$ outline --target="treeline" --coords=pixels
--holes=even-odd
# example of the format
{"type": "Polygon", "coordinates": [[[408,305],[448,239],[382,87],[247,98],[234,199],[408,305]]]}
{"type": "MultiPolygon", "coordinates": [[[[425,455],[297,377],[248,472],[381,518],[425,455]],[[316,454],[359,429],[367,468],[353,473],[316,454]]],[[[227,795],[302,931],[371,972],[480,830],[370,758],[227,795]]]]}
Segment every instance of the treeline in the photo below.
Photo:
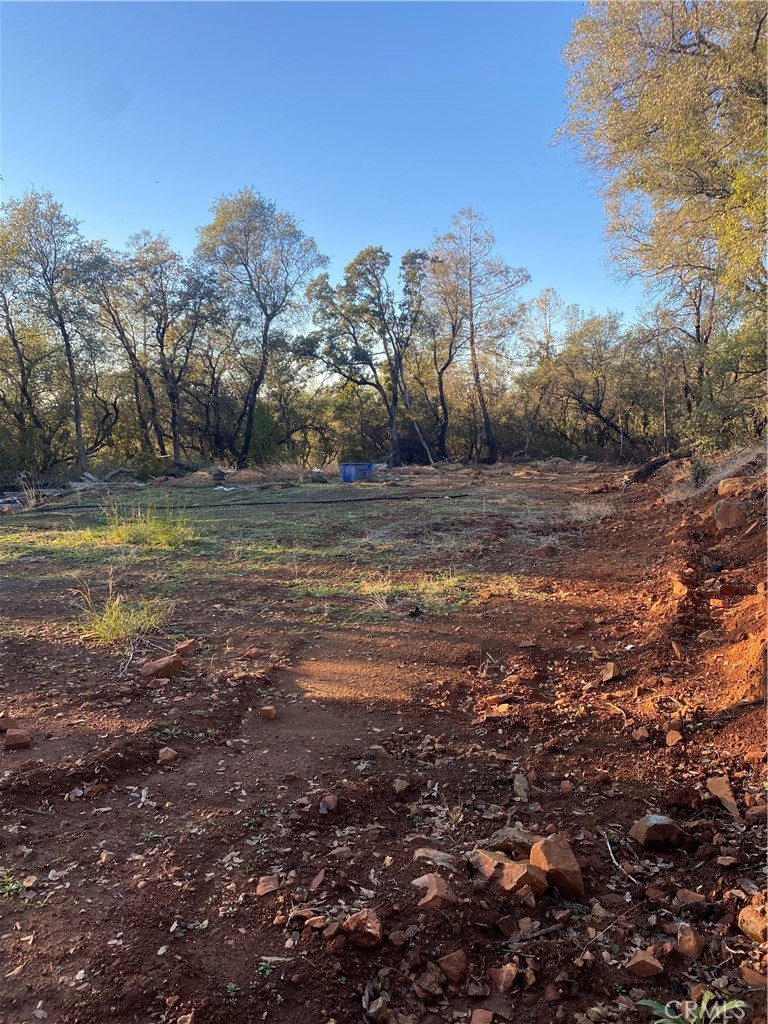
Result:
{"type": "Polygon", "coordinates": [[[448,459],[494,461],[519,454],[640,458],[681,447],[720,448],[761,437],[765,430],[765,194],[765,50],[763,5],[746,2],[698,5],[672,0],[662,3],[588,4],[566,55],[572,69],[564,135],[576,141],[604,188],[616,259],[653,284],[655,303],[635,324],[568,306],[549,288],[527,303],[519,298],[529,274],[500,258],[490,227],[469,207],[429,244],[406,253],[396,268],[384,250],[373,245],[355,256],[338,282],[323,272],[328,262],[294,217],[248,188],[216,201],[193,256],[185,260],[162,235],[138,234],[119,252],[84,237],[77,223],[49,193],[31,192],[2,206],[0,229],[0,472],[4,478],[102,462],[129,463],[148,472],[209,462],[240,466],[282,460],[318,465],[340,458],[427,462],[448,459]]]}

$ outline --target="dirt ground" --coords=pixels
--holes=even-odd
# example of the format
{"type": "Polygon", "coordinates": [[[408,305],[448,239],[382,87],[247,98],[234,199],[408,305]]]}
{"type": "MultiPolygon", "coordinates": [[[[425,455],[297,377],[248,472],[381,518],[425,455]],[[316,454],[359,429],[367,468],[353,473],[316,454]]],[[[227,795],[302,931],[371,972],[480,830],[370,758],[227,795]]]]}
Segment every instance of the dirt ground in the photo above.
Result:
{"type": "Polygon", "coordinates": [[[712,513],[720,498],[714,485],[683,501],[664,501],[664,474],[624,488],[620,471],[553,461],[517,468],[390,473],[374,484],[240,484],[225,493],[199,478],[195,487],[118,492],[119,502],[183,509],[191,535],[170,549],[112,538],[91,495],[0,519],[0,714],[31,734],[33,747],[0,755],[0,1022],[188,1024],[412,1024],[452,1022],[646,1021],[639,999],[681,1000],[707,989],[751,1004],[742,1019],[764,1020],[766,949],[758,943],[765,886],[765,473],[758,459],[740,470],[739,525],[717,531],[712,513]],[[545,893],[511,892],[483,876],[475,851],[503,847],[513,861],[528,858],[525,838],[507,847],[494,833],[515,826],[539,838],[558,832],[577,856],[586,894],[567,898],[549,875],[545,893]],[[126,599],[153,598],[168,608],[165,626],[134,643],[105,647],[82,633],[83,595],[103,599],[109,584],[126,599]],[[653,850],[628,835],[634,822],[651,813],[669,814],[683,831],[677,842],[653,850]],[[171,680],[146,679],[140,667],[190,638],[200,645],[171,680]],[[451,897],[419,906],[426,893],[412,880],[432,873],[448,884],[451,897]],[[367,907],[381,924],[368,944],[345,920],[367,907]],[[626,968],[639,951],[650,952],[659,969],[646,978],[626,968]],[[703,940],[695,957],[680,951],[691,930],[703,940]],[[442,957],[464,951],[467,966],[453,973],[442,957]],[[730,811],[718,794],[724,784],[734,792],[730,811]]]}

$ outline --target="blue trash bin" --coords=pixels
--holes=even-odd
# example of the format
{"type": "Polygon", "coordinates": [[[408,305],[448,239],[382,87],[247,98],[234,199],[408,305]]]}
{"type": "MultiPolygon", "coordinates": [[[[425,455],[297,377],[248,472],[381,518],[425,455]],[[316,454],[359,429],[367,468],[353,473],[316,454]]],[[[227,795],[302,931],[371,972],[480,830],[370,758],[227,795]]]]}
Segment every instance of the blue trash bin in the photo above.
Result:
{"type": "Polygon", "coordinates": [[[340,464],[341,481],[349,483],[372,478],[374,470],[374,463],[344,463],[340,464]]]}

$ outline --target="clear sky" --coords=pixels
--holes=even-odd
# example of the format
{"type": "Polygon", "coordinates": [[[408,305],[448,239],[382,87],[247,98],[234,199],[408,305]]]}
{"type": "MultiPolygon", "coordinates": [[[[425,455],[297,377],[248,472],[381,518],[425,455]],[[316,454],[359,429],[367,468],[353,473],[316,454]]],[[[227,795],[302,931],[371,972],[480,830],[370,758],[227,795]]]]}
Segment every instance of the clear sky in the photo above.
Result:
{"type": "Polygon", "coordinates": [[[564,69],[559,59],[580,3],[371,3],[5,2],[0,5],[0,168],[3,198],[20,197],[27,188],[50,190],[89,235],[120,247],[137,230],[163,231],[180,251],[190,253],[214,199],[248,184],[297,215],[330,259],[333,280],[365,245],[382,244],[397,260],[406,249],[426,246],[460,208],[471,203],[493,225],[503,257],[514,266],[526,266],[533,278],[527,296],[549,286],[588,309],[633,311],[641,299],[640,286],[617,281],[605,264],[602,206],[586,173],[567,149],[550,143],[563,114],[564,69]]]}

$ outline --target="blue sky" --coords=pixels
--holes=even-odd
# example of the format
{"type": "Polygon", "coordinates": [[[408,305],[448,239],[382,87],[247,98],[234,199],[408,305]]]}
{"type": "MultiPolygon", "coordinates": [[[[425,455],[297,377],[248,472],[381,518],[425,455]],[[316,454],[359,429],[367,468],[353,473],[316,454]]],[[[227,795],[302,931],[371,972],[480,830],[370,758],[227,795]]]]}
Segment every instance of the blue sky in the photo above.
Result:
{"type": "Polygon", "coordinates": [[[562,117],[565,70],[559,59],[580,3],[162,3],[3,3],[0,7],[0,166],[3,199],[20,196],[27,188],[50,189],[88,235],[119,246],[137,230],[163,231],[180,251],[190,253],[214,198],[248,184],[296,215],[331,260],[332,279],[366,245],[381,244],[398,259],[406,249],[425,246],[459,209],[471,203],[493,225],[503,257],[514,266],[526,266],[533,278],[527,295],[552,286],[568,301],[601,311],[610,308],[632,313],[642,298],[639,286],[617,280],[605,263],[602,205],[585,171],[564,146],[551,147],[551,137],[562,117]]]}

